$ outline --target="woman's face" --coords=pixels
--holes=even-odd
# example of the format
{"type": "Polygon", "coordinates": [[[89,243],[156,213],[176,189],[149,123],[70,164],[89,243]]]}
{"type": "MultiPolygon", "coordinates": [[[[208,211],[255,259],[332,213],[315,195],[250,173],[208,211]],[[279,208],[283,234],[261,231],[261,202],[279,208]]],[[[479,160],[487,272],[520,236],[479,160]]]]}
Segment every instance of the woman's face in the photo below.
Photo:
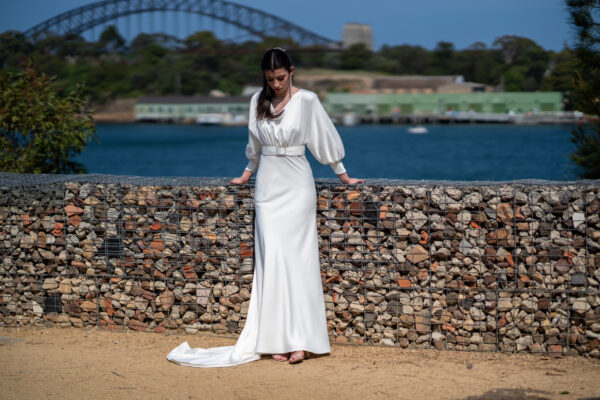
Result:
{"type": "Polygon", "coordinates": [[[283,96],[287,94],[290,88],[291,76],[293,75],[294,67],[291,67],[291,71],[288,72],[285,68],[281,68],[273,70],[265,70],[264,72],[266,81],[270,88],[275,92],[275,96],[278,97],[283,96]]]}

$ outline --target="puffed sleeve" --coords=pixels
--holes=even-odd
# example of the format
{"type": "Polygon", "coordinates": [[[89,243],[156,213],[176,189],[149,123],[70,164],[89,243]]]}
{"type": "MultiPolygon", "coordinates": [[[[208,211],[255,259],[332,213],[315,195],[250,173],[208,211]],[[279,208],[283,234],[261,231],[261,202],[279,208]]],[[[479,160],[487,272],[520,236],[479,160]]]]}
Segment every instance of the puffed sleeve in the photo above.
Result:
{"type": "Polygon", "coordinates": [[[256,108],[258,93],[251,97],[250,105],[248,126],[249,134],[249,138],[245,153],[249,161],[245,169],[255,173],[258,168],[261,154],[261,144],[257,137],[257,131],[256,108]]]}
{"type": "Polygon", "coordinates": [[[346,171],[341,161],[345,155],[344,147],[341,139],[333,123],[315,93],[311,99],[309,107],[311,112],[307,113],[310,120],[308,126],[309,134],[308,148],[314,156],[316,160],[323,164],[328,164],[336,174],[342,174],[346,171]]]}

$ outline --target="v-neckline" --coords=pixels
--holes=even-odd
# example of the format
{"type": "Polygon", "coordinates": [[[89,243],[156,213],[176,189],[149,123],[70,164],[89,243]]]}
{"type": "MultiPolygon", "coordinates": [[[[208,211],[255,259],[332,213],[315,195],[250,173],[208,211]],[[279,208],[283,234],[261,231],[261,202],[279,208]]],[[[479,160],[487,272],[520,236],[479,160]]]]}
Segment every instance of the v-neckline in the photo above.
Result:
{"type": "MultiPolygon", "coordinates": [[[[285,106],[280,110],[278,114],[276,114],[275,118],[279,118],[290,104],[291,104],[292,100],[299,92],[303,90],[302,88],[298,88],[298,89],[294,94],[290,96],[290,98],[285,106]]],[[[271,103],[272,112],[274,113],[275,109],[271,103]]]]}

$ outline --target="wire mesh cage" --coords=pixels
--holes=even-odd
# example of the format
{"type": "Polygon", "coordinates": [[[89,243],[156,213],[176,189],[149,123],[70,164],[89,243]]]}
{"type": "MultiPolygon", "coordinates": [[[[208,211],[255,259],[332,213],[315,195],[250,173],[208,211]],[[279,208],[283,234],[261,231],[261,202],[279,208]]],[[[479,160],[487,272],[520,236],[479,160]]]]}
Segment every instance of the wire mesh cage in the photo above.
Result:
{"type": "MultiPolygon", "coordinates": [[[[332,342],[458,350],[600,355],[600,186],[598,181],[556,182],[539,181],[493,182],[375,181],[349,187],[329,180],[317,180],[317,224],[321,270],[329,332],[332,342]]],[[[176,330],[192,333],[207,331],[222,334],[237,334],[243,330],[252,287],[254,256],[254,216],[253,185],[233,186],[224,179],[164,177],[158,178],[99,175],[22,175],[1,173],[0,178],[0,294],[0,325],[51,324],[80,327],[89,326],[157,332],[176,330]]]]}

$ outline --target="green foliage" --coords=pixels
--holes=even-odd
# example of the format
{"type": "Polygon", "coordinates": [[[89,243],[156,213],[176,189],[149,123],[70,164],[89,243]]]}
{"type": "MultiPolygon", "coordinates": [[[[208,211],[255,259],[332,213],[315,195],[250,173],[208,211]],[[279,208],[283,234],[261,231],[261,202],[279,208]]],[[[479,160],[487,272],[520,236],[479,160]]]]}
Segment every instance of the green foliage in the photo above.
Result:
{"type": "Polygon", "coordinates": [[[542,48],[534,41],[527,38],[511,35],[506,35],[496,39],[492,45],[499,53],[504,63],[498,70],[503,72],[507,91],[534,91],[539,89],[549,66],[549,53],[542,48]]]}
{"type": "Polygon", "coordinates": [[[496,85],[500,82],[501,69],[502,61],[499,51],[492,49],[488,49],[482,42],[475,42],[466,49],[462,51],[456,51],[454,59],[454,69],[464,76],[467,81],[496,85]]]}
{"type": "Polygon", "coordinates": [[[455,68],[455,49],[453,43],[442,41],[437,43],[436,47],[430,55],[431,60],[430,63],[431,67],[427,72],[432,75],[447,75],[454,74],[455,68]]]}
{"type": "Polygon", "coordinates": [[[577,44],[576,42],[575,53],[578,61],[578,65],[576,70],[581,77],[581,80],[585,82],[585,86],[578,85],[580,93],[589,93],[575,100],[577,109],[588,114],[599,115],[600,99],[598,95],[600,91],[600,5],[597,0],[566,0],[570,15],[570,21],[576,32],[577,44]]]}
{"type": "Polygon", "coordinates": [[[580,95],[575,90],[575,83],[573,77],[574,72],[579,68],[579,62],[573,50],[569,48],[564,48],[561,52],[550,54],[550,72],[544,79],[539,90],[546,91],[558,91],[563,93],[565,106],[565,110],[574,111],[574,104],[579,103],[578,96],[580,95]]]}
{"type": "Polygon", "coordinates": [[[580,177],[585,178],[600,178],[600,43],[600,29],[599,31],[600,3],[596,0],[565,0],[570,14],[570,21],[576,31],[577,43],[575,51],[578,61],[576,67],[576,74],[573,78],[574,90],[573,103],[576,108],[591,116],[595,121],[588,124],[581,123],[575,128],[571,130],[572,136],[571,140],[577,147],[571,158],[581,169],[580,177]]]}
{"type": "Polygon", "coordinates": [[[111,52],[115,52],[123,49],[126,42],[124,38],[120,35],[117,29],[114,25],[110,25],[103,32],[100,37],[99,44],[104,51],[111,52]]]}
{"type": "Polygon", "coordinates": [[[507,89],[513,91],[534,90],[566,90],[574,94],[572,82],[565,77],[575,58],[574,52],[562,52],[558,54],[543,49],[532,40],[516,36],[503,36],[497,39],[492,48],[487,48],[483,43],[477,42],[465,49],[456,49],[452,43],[442,41],[432,50],[410,45],[384,46],[378,51],[372,51],[360,43],[337,53],[318,46],[299,48],[292,40],[272,37],[240,43],[226,43],[209,31],[199,31],[183,39],[165,34],[140,34],[127,43],[115,26],[109,26],[101,34],[97,42],[88,42],[76,34],[64,37],[52,36],[33,42],[18,32],[8,31],[0,34],[0,76],[17,71],[29,60],[42,72],[56,77],[55,84],[60,90],[73,91],[79,83],[86,83],[86,94],[93,103],[100,104],[115,98],[134,97],[141,95],[206,95],[214,88],[236,96],[246,84],[260,85],[260,60],[266,48],[277,46],[292,48],[292,56],[297,67],[370,71],[390,74],[415,75],[463,75],[465,80],[496,86],[504,81],[507,89]]]}
{"type": "Polygon", "coordinates": [[[84,166],[73,160],[84,148],[96,131],[90,114],[86,110],[80,87],[65,96],[60,96],[51,79],[44,74],[38,75],[30,64],[21,72],[4,74],[0,79],[0,146],[3,150],[0,154],[0,170],[19,173],[85,173],[84,166]]]}
{"type": "Polygon", "coordinates": [[[362,43],[358,43],[360,44],[355,44],[343,50],[340,55],[341,68],[348,70],[360,70],[369,69],[370,66],[373,60],[373,52],[369,49],[362,43]]]}
{"type": "Polygon", "coordinates": [[[596,179],[600,178],[600,131],[597,124],[593,127],[589,129],[585,124],[581,124],[571,130],[571,140],[576,146],[577,150],[571,155],[571,159],[580,167],[581,171],[579,176],[584,179],[596,179]]]}
{"type": "Polygon", "coordinates": [[[403,45],[389,47],[384,45],[378,54],[389,62],[387,72],[398,74],[422,74],[429,69],[429,52],[425,49],[419,46],[403,45]]]}

